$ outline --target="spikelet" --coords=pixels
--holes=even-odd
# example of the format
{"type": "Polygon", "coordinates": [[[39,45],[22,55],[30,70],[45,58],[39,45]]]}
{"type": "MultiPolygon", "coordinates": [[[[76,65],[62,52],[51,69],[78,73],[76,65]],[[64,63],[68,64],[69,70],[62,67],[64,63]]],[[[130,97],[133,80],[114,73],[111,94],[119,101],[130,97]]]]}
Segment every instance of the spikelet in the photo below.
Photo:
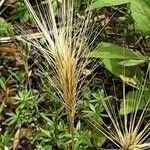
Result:
{"type": "Polygon", "coordinates": [[[37,5],[38,15],[33,8],[28,0],[24,0],[25,4],[32,15],[34,23],[38,29],[39,32],[41,33],[43,44],[42,44],[35,38],[31,36],[25,36],[26,31],[20,31],[25,35],[20,36],[22,41],[30,44],[43,54],[43,55],[51,67],[52,68],[53,78],[47,75],[47,81],[55,88],[60,99],[65,106],[68,117],[68,121],[70,126],[70,131],[72,143],[72,150],[76,149],[75,148],[74,135],[74,121],[77,104],[78,97],[78,93],[80,92],[84,78],[80,76],[82,75],[82,70],[85,68],[89,61],[86,58],[81,60],[81,58],[85,54],[88,47],[85,47],[87,41],[86,34],[90,16],[90,12],[86,12],[86,16],[79,25],[73,18],[74,16],[73,0],[63,0],[60,3],[61,6],[57,12],[54,10],[53,1],[47,0],[46,9],[43,4],[42,6],[37,5]],[[59,25],[56,21],[56,12],[60,18],[59,25]]]}

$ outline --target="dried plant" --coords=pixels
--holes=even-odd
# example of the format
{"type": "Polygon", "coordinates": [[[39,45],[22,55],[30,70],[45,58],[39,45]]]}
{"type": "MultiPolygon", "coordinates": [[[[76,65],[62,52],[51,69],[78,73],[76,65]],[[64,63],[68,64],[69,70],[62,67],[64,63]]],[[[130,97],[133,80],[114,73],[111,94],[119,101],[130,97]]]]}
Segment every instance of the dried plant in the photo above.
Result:
{"type": "Polygon", "coordinates": [[[49,82],[56,90],[62,103],[63,103],[66,109],[68,120],[70,126],[71,142],[72,140],[71,149],[73,150],[75,149],[74,132],[74,122],[77,104],[78,96],[85,78],[82,74],[83,70],[90,61],[86,58],[82,58],[86,52],[88,48],[86,43],[87,41],[86,34],[90,16],[90,12],[86,11],[86,17],[79,23],[74,20],[74,15],[73,0],[63,0],[59,3],[60,7],[57,11],[54,10],[53,1],[49,0],[46,1],[47,3],[43,5],[37,5],[37,9],[38,13],[34,10],[29,1],[30,0],[24,0],[25,3],[29,11],[32,15],[34,23],[41,34],[42,38],[42,42],[38,40],[33,36],[25,36],[27,31],[20,30],[22,34],[21,40],[32,45],[34,47],[41,53],[47,61],[50,67],[51,67],[51,71],[49,72],[43,68],[41,68],[46,75],[47,82],[49,82]],[[56,21],[56,13],[58,18],[56,21]]]}

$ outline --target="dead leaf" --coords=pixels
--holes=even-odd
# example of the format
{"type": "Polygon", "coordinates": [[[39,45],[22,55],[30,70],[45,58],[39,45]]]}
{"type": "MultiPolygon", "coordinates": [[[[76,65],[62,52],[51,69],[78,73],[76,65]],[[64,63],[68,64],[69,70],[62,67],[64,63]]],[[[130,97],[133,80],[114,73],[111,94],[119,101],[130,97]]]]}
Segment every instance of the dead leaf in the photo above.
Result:
{"type": "Polygon", "coordinates": [[[18,129],[16,133],[15,132],[15,137],[13,143],[13,150],[17,150],[20,140],[20,135],[21,129],[18,129]]]}
{"type": "Polygon", "coordinates": [[[130,85],[136,86],[137,85],[136,81],[132,78],[127,77],[127,76],[122,75],[118,76],[125,82],[130,85]]]}
{"type": "Polygon", "coordinates": [[[11,86],[15,84],[15,80],[11,79],[10,79],[6,81],[7,86],[11,86]]]}
{"type": "Polygon", "coordinates": [[[16,0],[6,0],[6,2],[4,3],[8,4],[12,4],[16,2],[16,0]]]}
{"type": "Polygon", "coordinates": [[[14,97],[8,97],[7,101],[7,105],[13,106],[15,103],[14,97]]]}
{"type": "Polygon", "coordinates": [[[28,129],[24,128],[20,128],[16,131],[15,136],[13,143],[13,150],[17,150],[18,146],[19,146],[20,140],[22,137],[27,137],[31,136],[31,131],[28,129]]]}
{"type": "Polygon", "coordinates": [[[12,53],[16,52],[16,47],[0,47],[0,52],[12,53]]]}
{"type": "Polygon", "coordinates": [[[4,93],[1,89],[0,92],[0,102],[2,102],[2,100],[5,94],[4,93]]]}

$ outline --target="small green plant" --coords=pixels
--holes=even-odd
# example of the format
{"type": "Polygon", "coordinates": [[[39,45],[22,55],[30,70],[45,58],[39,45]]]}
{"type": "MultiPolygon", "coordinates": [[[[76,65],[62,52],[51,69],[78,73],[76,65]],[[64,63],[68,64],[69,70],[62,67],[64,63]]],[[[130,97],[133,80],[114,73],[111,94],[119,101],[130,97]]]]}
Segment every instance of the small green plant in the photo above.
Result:
{"type": "Polygon", "coordinates": [[[9,20],[14,20],[12,21],[17,20],[18,20],[22,23],[24,23],[30,20],[31,19],[31,15],[28,11],[26,7],[23,2],[24,1],[19,1],[15,4],[15,8],[11,13],[11,18],[10,16],[9,20]]]}
{"type": "Polygon", "coordinates": [[[8,131],[5,131],[4,133],[0,135],[0,149],[3,150],[7,149],[10,150],[12,147],[12,142],[11,142],[13,137],[12,133],[8,131]]]}
{"type": "Polygon", "coordinates": [[[15,104],[17,107],[15,111],[16,112],[5,113],[9,116],[7,120],[6,121],[10,127],[12,125],[19,128],[23,125],[30,126],[31,123],[35,121],[36,121],[36,116],[37,118],[36,114],[38,111],[38,104],[40,99],[37,98],[39,97],[34,95],[30,92],[32,91],[22,90],[23,91],[19,91],[17,96],[13,98],[16,100],[15,104]]]}
{"type": "MultiPolygon", "coordinates": [[[[59,118],[61,117],[57,115],[59,110],[56,112],[57,111],[53,112],[53,113],[51,117],[47,117],[46,114],[42,113],[40,113],[41,116],[43,120],[44,124],[41,128],[40,126],[40,132],[36,135],[35,139],[37,139],[38,143],[43,146],[46,147],[51,147],[53,149],[61,148],[66,149],[68,149],[69,145],[70,144],[66,142],[70,139],[70,134],[68,132],[67,127],[64,122],[64,121],[59,118]]],[[[61,111],[60,114],[58,115],[61,115],[61,111]]]]}
{"type": "Polygon", "coordinates": [[[8,113],[6,114],[10,117],[5,121],[8,123],[8,126],[14,125],[16,127],[20,128],[24,122],[25,121],[26,123],[26,119],[29,119],[24,117],[26,116],[24,116],[18,109],[14,112],[8,113]]]}
{"type": "Polygon", "coordinates": [[[18,108],[23,109],[24,108],[29,109],[33,109],[37,107],[39,101],[38,100],[36,96],[31,93],[31,91],[23,90],[21,91],[20,92],[19,90],[18,95],[17,95],[13,98],[17,101],[14,103],[18,105],[18,108]]]}
{"type": "Polygon", "coordinates": [[[100,119],[102,119],[101,117],[103,110],[104,112],[104,106],[103,108],[102,102],[101,100],[105,98],[104,96],[104,92],[99,90],[94,92],[94,90],[92,93],[90,89],[86,89],[88,90],[85,90],[83,99],[84,100],[80,101],[79,106],[80,109],[83,109],[83,112],[88,116],[92,118],[97,122],[103,121],[100,119]]]}
{"type": "Polygon", "coordinates": [[[0,17],[0,36],[5,35],[9,35],[7,34],[13,33],[13,28],[12,24],[7,22],[4,18],[0,17]]]}

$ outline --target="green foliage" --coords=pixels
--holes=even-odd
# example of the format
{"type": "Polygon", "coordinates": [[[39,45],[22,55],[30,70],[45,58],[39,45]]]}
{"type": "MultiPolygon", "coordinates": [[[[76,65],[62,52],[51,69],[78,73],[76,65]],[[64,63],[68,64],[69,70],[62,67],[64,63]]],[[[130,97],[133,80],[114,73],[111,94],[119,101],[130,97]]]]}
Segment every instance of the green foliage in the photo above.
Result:
{"type": "Polygon", "coordinates": [[[129,7],[132,13],[131,14],[135,22],[135,27],[138,29],[142,30],[145,35],[150,35],[150,1],[148,0],[96,0],[95,2],[91,4],[90,8],[93,9],[100,9],[104,7],[114,6],[123,4],[128,3],[130,3],[130,7],[129,7]]]}
{"type": "Polygon", "coordinates": [[[75,131],[75,137],[76,145],[76,149],[82,150],[87,148],[92,147],[91,139],[92,135],[91,131],[87,130],[82,130],[78,131],[75,131]]]}
{"type": "Polygon", "coordinates": [[[19,127],[19,129],[22,125],[29,126],[35,121],[36,121],[37,117],[36,119],[37,116],[35,115],[38,110],[38,104],[40,100],[37,96],[32,95],[31,91],[23,90],[24,91],[19,91],[17,96],[15,97],[14,98],[16,102],[15,103],[17,107],[15,111],[15,112],[6,113],[7,115],[8,116],[9,116],[7,120],[5,121],[7,122],[9,126],[10,126],[14,125],[12,126],[19,127]]]}
{"type": "Polygon", "coordinates": [[[150,35],[150,1],[148,0],[132,0],[131,3],[130,9],[131,9],[133,20],[134,18],[136,28],[142,30],[145,35],[150,35]]]}
{"type": "Polygon", "coordinates": [[[129,92],[121,103],[120,110],[120,114],[126,114],[134,112],[138,110],[143,110],[143,109],[145,106],[146,104],[147,106],[150,100],[150,96],[149,98],[150,92],[150,91],[146,90],[142,92],[138,90],[136,91],[129,92]]]}
{"type": "Polygon", "coordinates": [[[105,66],[110,72],[119,77],[123,80],[129,84],[133,85],[134,87],[137,83],[135,82],[138,82],[141,78],[140,70],[139,65],[147,61],[146,57],[145,57],[141,54],[138,52],[133,51],[133,50],[121,47],[114,44],[108,43],[104,43],[104,42],[99,45],[98,46],[95,50],[90,53],[90,56],[96,58],[101,58],[105,66]],[[130,84],[129,81],[130,80],[131,80],[134,79],[134,81],[130,81],[130,84]],[[125,80],[128,78],[129,80],[125,80]],[[124,79],[123,77],[124,75],[124,79]],[[133,79],[130,79],[131,78],[133,79]]]}
{"type": "MultiPolygon", "coordinates": [[[[99,125],[102,125],[103,123],[102,116],[103,118],[103,113],[104,109],[102,101],[107,99],[111,100],[111,96],[106,98],[103,90],[91,91],[92,90],[88,88],[84,91],[83,95],[83,99],[79,104],[79,113],[82,109],[82,112],[85,114],[83,115],[86,119],[87,117],[88,122],[86,128],[91,130],[90,136],[93,141],[93,144],[97,146],[95,147],[101,147],[104,143],[106,141],[106,137],[100,133],[97,132],[97,130],[92,130],[90,124],[89,126],[89,122],[93,125],[92,121],[99,123],[99,125]]],[[[81,127],[79,128],[82,128],[82,124],[81,127]]]]}
{"type": "Polygon", "coordinates": [[[102,61],[107,69],[113,74],[119,77],[121,76],[119,75],[124,75],[125,73],[125,76],[129,77],[133,77],[136,73],[138,68],[137,68],[133,66],[129,67],[131,66],[127,67],[125,67],[120,64],[120,62],[123,60],[119,59],[103,59],[102,61]]]}
{"type": "Polygon", "coordinates": [[[12,148],[11,144],[13,143],[11,143],[12,137],[12,133],[8,131],[5,131],[4,133],[0,135],[0,149],[2,150],[6,150],[6,149],[10,150],[12,148]]]}
{"type": "Polygon", "coordinates": [[[86,89],[86,91],[84,93],[84,97],[83,101],[79,103],[79,107],[83,109],[83,111],[86,115],[86,116],[91,118],[95,120],[97,122],[102,122],[102,118],[101,117],[102,113],[104,110],[103,104],[102,103],[102,99],[104,99],[105,98],[104,93],[103,91],[98,91],[100,90],[93,92],[91,92],[90,89],[86,89]]]}
{"type": "Polygon", "coordinates": [[[7,22],[6,20],[1,17],[0,18],[0,36],[5,35],[9,35],[7,34],[13,33],[13,28],[12,24],[7,22]]]}
{"type": "MultiPolygon", "coordinates": [[[[51,119],[51,116],[50,118],[45,115],[47,114],[42,113],[40,114],[43,119],[44,123],[45,121],[45,125],[43,125],[40,129],[40,131],[37,137],[37,140],[40,141],[40,145],[46,146],[50,146],[53,148],[51,149],[60,148],[67,149],[69,145],[69,144],[65,142],[71,138],[69,138],[70,136],[68,132],[67,127],[63,121],[59,119],[58,121],[58,117],[59,118],[57,115],[54,115],[51,119]]],[[[55,111],[54,113],[55,114],[55,111]]]]}
{"type": "Polygon", "coordinates": [[[12,20],[13,20],[13,21],[18,19],[21,23],[24,23],[30,20],[31,19],[31,15],[28,11],[26,7],[23,2],[20,2],[18,1],[15,6],[15,8],[11,13],[12,16],[8,19],[12,20]]]}
{"type": "Polygon", "coordinates": [[[19,91],[18,94],[14,99],[17,101],[14,103],[19,105],[17,106],[21,109],[25,108],[30,109],[31,108],[32,109],[36,107],[37,107],[38,101],[38,99],[33,95],[32,95],[31,91],[23,90],[24,91],[19,91]]]}
{"type": "Polygon", "coordinates": [[[124,4],[129,2],[129,0],[97,0],[93,2],[90,7],[92,9],[100,9],[104,7],[106,7],[118,5],[124,4]]]}
{"type": "Polygon", "coordinates": [[[6,86],[6,81],[4,77],[0,76],[0,88],[5,91],[6,91],[7,87],[6,86]]]}
{"type": "Polygon", "coordinates": [[[10,75],[10,77],[14,80],[15,80],[16,83],[19,82],[23,81],[22,80],[21,74],[20,73],[19,68],[15,67],[13,68],[12,68],[9,70],[8,71],[10,75]]]}
{"type": "Polygon", "coordinates": [[[96,49],[92,52],[91,53],[90,55],[95,58],[111,59],[115,59],[128,60],[132,59],[135,60],[145,60],[145,57],[141,54],[138,52],[134,52],[133,50],[122,47],[114,44],[102,42],[102,43],[99,44],[96,49]]]}
{"type": "Polygon", "coordinates": [[[25,119],[24,116],[24,114],[21,114],[21,113],[18,109],[14,112],[8,113],[6,114],[10,117],[5,121],[8,123],[8,126],[15,125],[15,126],[20,128],[21,126],[24,122],[23,120],[25,119]]]}

